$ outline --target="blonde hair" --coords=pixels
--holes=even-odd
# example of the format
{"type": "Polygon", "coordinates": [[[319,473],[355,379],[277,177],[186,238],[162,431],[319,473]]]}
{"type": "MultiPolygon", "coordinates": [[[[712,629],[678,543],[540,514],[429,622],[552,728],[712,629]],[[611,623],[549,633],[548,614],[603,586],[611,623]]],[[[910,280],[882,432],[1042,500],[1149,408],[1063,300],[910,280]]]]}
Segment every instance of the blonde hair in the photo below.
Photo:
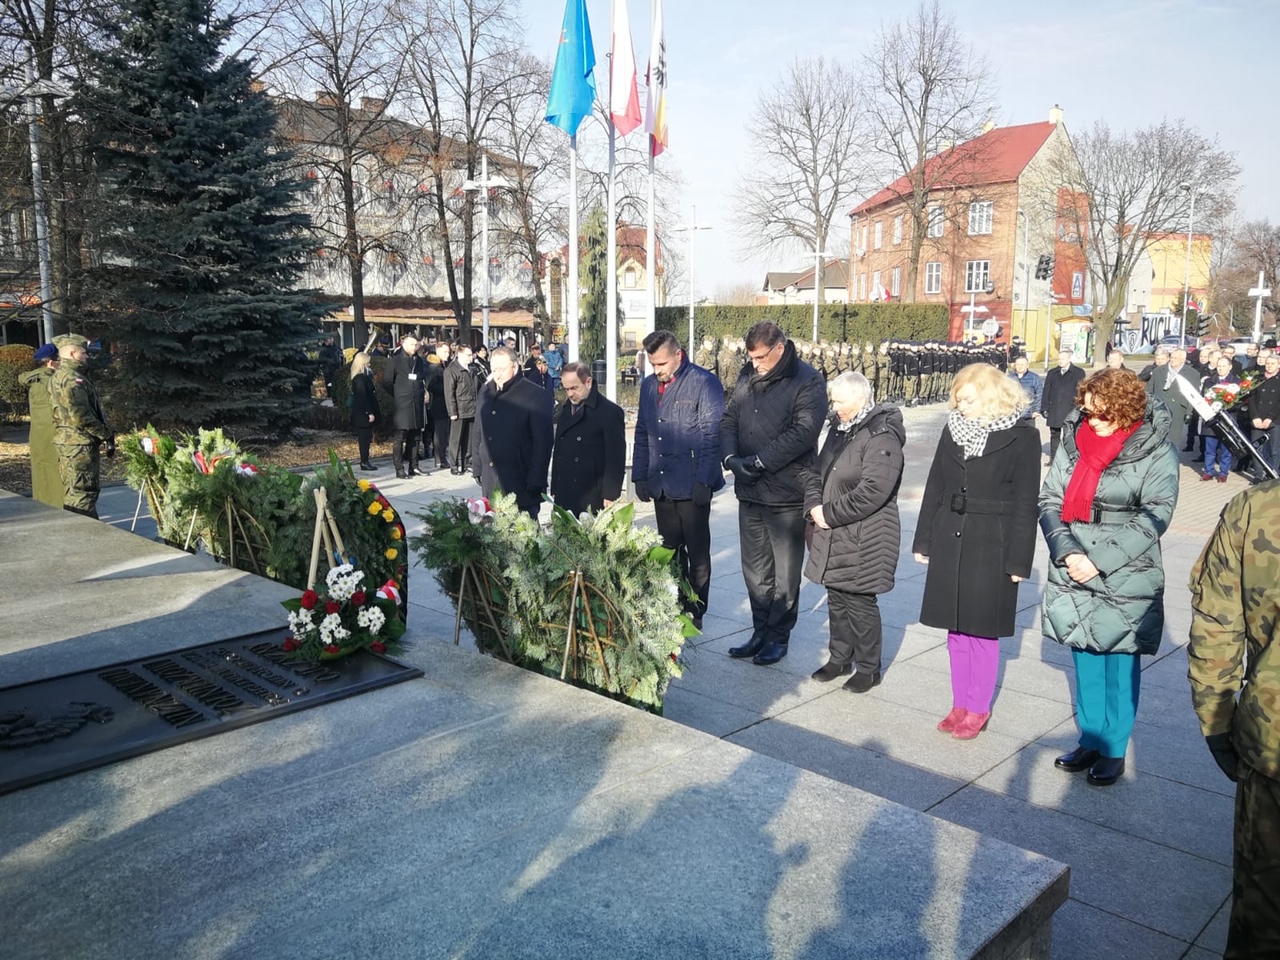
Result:
{"type": "Polygon", "coordinates": [[[353,380],[355,376],[362,374],[369,367],[371,360],[369,354],[362,352],[357,352],[351,363],[350,375],[353,380]]]}
{"type": "Polygon", "coordinates": [[[962,368],[956,375],[950,388],[948,408],[954,411],[957,407],[957,393],[962,388],[972,384],[978,397],[971,413],[973,419],[990,420],[1025,409],[1028,403],[1027,395],[1019,384],[990,364],[974,363],[962,368]]]}

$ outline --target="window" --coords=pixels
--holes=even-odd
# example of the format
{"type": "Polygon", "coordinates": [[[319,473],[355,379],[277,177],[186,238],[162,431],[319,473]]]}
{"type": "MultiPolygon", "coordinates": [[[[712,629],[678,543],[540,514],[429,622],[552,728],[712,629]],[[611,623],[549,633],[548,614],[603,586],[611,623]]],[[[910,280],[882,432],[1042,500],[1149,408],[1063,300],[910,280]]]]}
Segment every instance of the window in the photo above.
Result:
{"type": "Polygon", "coordinates": [[[901,244],[903,237],[903,215],[895,217],[893,228],[893,244],[901,244]]]}
{"type": "Polygon", "coordinates": [[[858,300],[866,300],[866,285],[867,277],[866,273],[859,274],[858,293],[858,300]]]}
{"type": "Polygon", "coordinates": [[[879,250],[882,246],[882,221],[876,221],[874,225],[874,248],[879,250]]]}
{"type": "Polygon", "coordinates": [[[628,267],[624,272],[624,289],[633,289],[637,288],[638,276],[637,270],[633,267],[628,267]]]}
{"type": "Polygon", "coordinates": [[[878,300],[882,299],[882,294],[883,288],[881,282],[881,274],[879,270],[872,273],[871,288],[871,296],[873,300],[878,300]]]}
{"type": "Polygon", "coordinates": [[[900,297],[901,279],[901,267],[894,267],[892,273],[892,280],[891,295],[894,297],[900,297]]]}
{"type": "Polygon", "coordinates": [[[867,249],[868,229],[867,225],[864,223],[861,229],[861,237],[859,245],[859,248],[864,251],[867,249]]]}
{"type": "Polygon", "coordinates": [[[974,260],[966,262],[966,276],[965,293],[984,293],[990,278],[990,260],[974,260]]]}
{"type": "Polygon", "coordinates": [[[992,234],[993,203],[989,201],[983,202],[974,202],[969,205],[969,222],[968,231],[970,235],[992,234]]]}
{"type": "Polygon", "coordinates": [[[943,210],[941,206],[929,207],[928,214],[928,221],[927,236],[931,238],[938,238],[943,236],[944,224],[943,210]]]}
{"type": "Polygon", "coordinates": [[[942,262],[929,262],[926,264],[925,277],[925,294],[940,294],[942,287],[942,262]]]}

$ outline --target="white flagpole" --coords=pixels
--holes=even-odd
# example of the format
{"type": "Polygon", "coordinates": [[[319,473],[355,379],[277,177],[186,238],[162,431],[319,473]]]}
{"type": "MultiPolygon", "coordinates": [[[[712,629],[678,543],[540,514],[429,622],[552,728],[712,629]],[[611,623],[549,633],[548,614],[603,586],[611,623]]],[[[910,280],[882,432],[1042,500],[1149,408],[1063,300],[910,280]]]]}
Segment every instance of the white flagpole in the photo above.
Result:
{"type": "Polygon", "coordinates": [[[607,260],[606,265],[607,277],[606,296],[607,300],[605,342],[606,352],[606,397],[611,400],[616,400],[617,386],[617,291],[616,206],[616,180],[615,173],[616,151],[616,129],[610,114],[609,132],[608,188],[607,219],[607,260]]]}
{"type": "Polygon", "coordinates": [[[568,360],[577,361],[580,355],[579,292],[579,240],[578,207],[579,200],[577,178],[577,136],[570,137],[569,156],[570,167],[569,186],[569,255],[567,286],[567,338],[568,360]]]}
{"type": "Polygon", "coordinates": [[[655,224],[655,186],[653,138],[651,135],[648,139],[650,145],[648,163],[648,189],[647,194],[648,210],[646,234],[647,312],[646,333],[652,333],[656,328],[656,274],[657,258],[655,250],[656,229],[655,224]]]}

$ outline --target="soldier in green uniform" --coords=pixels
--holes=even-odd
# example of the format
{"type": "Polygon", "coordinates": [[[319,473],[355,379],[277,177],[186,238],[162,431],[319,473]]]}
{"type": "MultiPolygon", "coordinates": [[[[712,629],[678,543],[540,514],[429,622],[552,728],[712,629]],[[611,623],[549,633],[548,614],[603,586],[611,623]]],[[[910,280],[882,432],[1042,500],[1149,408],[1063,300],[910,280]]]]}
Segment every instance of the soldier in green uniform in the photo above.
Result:
{"type": "Polygon", "coordinates": [[[33,358],[40,365],[19,377],[19,382],[27,387],[30,413],[29,450],[32,481],[32,495],[35,500],[60,509],[64,502],[64,491],[59,472],[57,452],[55,448],[49,384],[59,364],[58,349],[51,343],[40,347],[33,358]]]}
{"type": "Polygon", "coordinates": [[[114,456],[114,434],[105,420],[96,390],[87,377],[87,339],[70,334],[54,339],[59,349],[60,363],[49,384],[55,448],[58,454],[59,471],[65,492],[63,502],[64,509],[98,519],[96,506],[100,488],[100,469],[99,446],[105,443],[108,457],[114,456]]]}
{"type": "Polygon", "coordinates": [[[1280,481],[1269,481],[1237,495],[1223,510],[1218,526],[1192,570],[1193,618],[1187,650],[1193,705],[1212,755],[1226,776],[1237,783],[1235,805],[1232,908],[1224,960],[1280,956],[1280,617],[1280,481]]]}

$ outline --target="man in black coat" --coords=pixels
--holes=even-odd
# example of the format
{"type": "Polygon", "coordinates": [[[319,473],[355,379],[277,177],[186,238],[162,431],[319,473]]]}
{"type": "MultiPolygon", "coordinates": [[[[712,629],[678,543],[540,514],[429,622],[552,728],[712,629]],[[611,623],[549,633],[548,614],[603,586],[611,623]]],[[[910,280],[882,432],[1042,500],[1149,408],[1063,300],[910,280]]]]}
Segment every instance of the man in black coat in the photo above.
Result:
{"type": "Polygon", "coordinates": [[[621,494],[625,468],[625,421],[622,408],[601,395],[586,364],[572,361],[562,368],[562,383],[567,397],[556,413],[551,469],[551,495],[556,504],[576,516],[588,510],[598,511],[612,504],[621,494]]]}
{"type": "Polygon", "coordinates": [[[434,457],[436,469],[442,469],[453,465],[446,455],[450,430],[445,394],[444,372],[449,363],[450,345],[442,341],[434,346],[433,353],[427,356],[426,393],[426,414],[424,446],[434,457]]]}
{"type": "Polygon", "coordinates": [[[464,343],[458,346],[454,361],[444,369],[444,396],[450,425],[449,458],[452,464],[451,474],[462,475],[466,470],[470,456],[472,427],[476,413],[477,389],[476,377],[472,369],[472,348],[464,343]]]}
{"type": "Polygon", "coordinates": [[[391,424],[393,435],[393,461],[397,478],[405,478],[418,474],[418,435],[425,422],[424,408],[426,364],[417,353],[419,341],[415,334],[409,333],[401,336],[400,347],[389,360],[384,371],[382,385],[392,397],[391,424]],[[406,454],[408,462],[407,472],[405,466],[406,454]]]}
{"type": "Polygon", "coordinates": [[[798,358],[795,347],[776,324],[764,320],[747,331],[746,346],[750,363],[740,371],[721,423],[721,451],[724,467],[733,473],[739,506],[740,550],[741,564],[752,610],[753,630],[748,642],[729,651],[734,658],[752,657],[759,666],[776,663],[786,655],[790,633],[796,623],[805,542],[804,473],[816,461],[816,445],[827,410],[826,386],[818,372],[798,358]]]}
{"type": "Polygon", "coordinates": [[[472,475],[480,483],[484,497],[491,497],[498,491],[513,494],[519,507],[536,519],[545,490],[553,440],[552,410],[546,400],[546,391],[529,382],[521,375],[513,350],[503,347],[494,350],[491,359],[492,378],[479,392],[477,420],[473,443],[472,475]]]}
{"type": "Polygon", "coordinates": [[[1058,366],[1044,375],[1041,412],[1050,430],[1050,442],[1049,459],[1051,463],[1058,449],[1063,422],[1068,414],[1075,408],[1078,385],[1085,379],[1085,370],[1072,364],[1073,353],[1069,348],[1058,351],[1058,366]]]}
{"type": "MultiPolygon", "coordinates": [[[[1280,469],[1280,357],[1273,353],[1264,360],[1262,380],[1247,400],[1249,423],[1253,430],[1252,440],[1261,455],[1273,469],[1280,469]]],[[[1265,474],[1259,469],[1257,476],[1265,479],[1265,474]]]]}

